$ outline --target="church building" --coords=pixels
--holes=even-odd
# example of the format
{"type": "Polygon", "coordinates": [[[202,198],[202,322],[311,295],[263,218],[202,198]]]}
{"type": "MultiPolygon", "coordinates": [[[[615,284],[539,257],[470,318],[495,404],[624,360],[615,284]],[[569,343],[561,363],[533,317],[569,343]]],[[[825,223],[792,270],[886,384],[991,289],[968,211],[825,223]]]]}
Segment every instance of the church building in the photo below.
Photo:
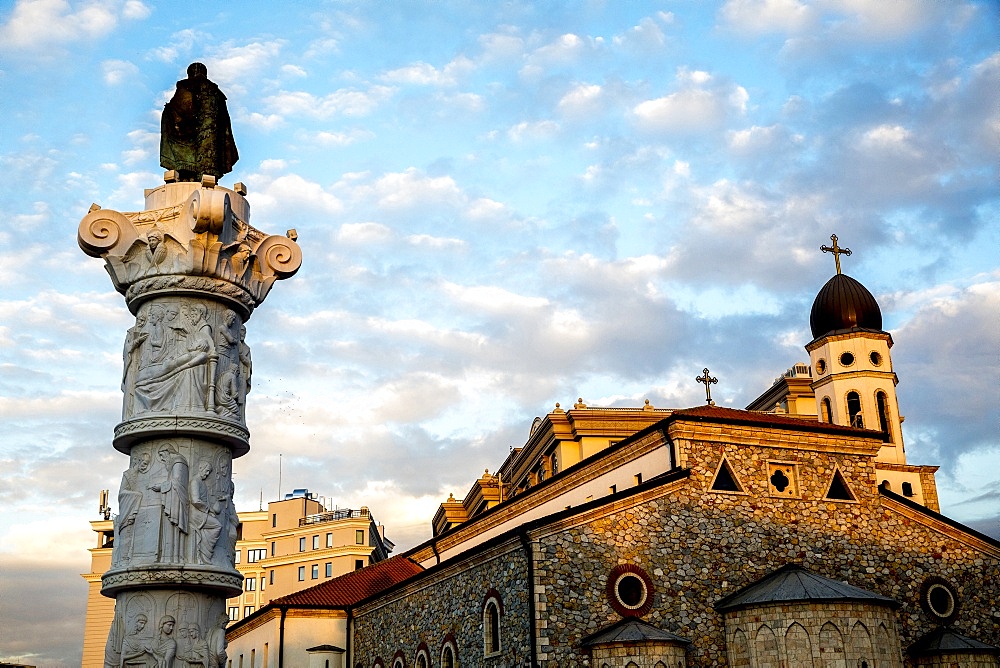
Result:
{"type": "Polygon", "coordinates": [[[448,498],[433,517],[431,538],[403,554],[274,600],[228,628],[228,655],[231,668],[417,668],[469,666],[592,666],[596,668],[779,667],[873,668],[916,666],[1000,667],[1000,543],[941,514],[934,479],[936,467],[906,462],[889,333],[884,331],[878,302],[861,283],[841,273],[835,237],[837,272],[818,292],[810,316],[809,362],[794,365],[744,411],[716,406],[710,399],[711,376],[705,369],[706,405],[688,409],[588,407],[581,398],[572,408],[557,407],[532,423],[527,439],[492,473],[486,471],[461,499],[448,498]]]}

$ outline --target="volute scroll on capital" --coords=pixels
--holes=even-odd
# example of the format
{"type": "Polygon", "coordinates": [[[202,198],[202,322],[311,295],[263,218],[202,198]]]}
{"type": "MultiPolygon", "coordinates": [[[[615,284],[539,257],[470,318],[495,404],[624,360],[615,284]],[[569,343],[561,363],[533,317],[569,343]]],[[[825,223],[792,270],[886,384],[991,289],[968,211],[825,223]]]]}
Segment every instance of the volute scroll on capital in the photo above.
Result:
{"type": "Polygon", "coordinates": [[[236,305],[245,319],[264,299],[275,281],[293,276],[301,265],[302,256],[292,231],[288,236],[268,235],[248,225],[249,207],[242,194],[217,185],[207,176],[202,184],[174,182],[146,191],[146,210],[139,212],[121,212],[103,209],[95,204],[81,221],[78,232],[78,243],[86,254],[104,259],[116,290],[126,296],[130,310],[136,312],[144,301],[165,290],[181,290],[223,300],[236,305]]]}

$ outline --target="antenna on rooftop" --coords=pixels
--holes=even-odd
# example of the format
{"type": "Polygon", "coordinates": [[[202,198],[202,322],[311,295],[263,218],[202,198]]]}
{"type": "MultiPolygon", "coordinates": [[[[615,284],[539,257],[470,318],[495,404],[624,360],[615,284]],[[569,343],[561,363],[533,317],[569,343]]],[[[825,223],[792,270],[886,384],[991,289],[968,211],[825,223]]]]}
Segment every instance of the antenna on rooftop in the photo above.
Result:
{"type": "Polygon", "coordinates": [[[279,453],[279,468],[278,491],[278,495],[276,499],[281,500],[282,496],[281,491],[281,485],[282,479],[281,481],[282,469],[282,455],[283,454],[279,453]]]}
{"type": "Polygon", "coordinates": [[[264,510],[263,509],[263,491],[261,487],[260,491],[259,510],[260,511],[264,510]]]}
{"type": "Polygon", "coordinates": [[[99,494],[99,514],[101,514],[105,520],[109,520],[111,515],[111,509],[108,503],[109,497],[109,490],[101,490],[99,494]]]}

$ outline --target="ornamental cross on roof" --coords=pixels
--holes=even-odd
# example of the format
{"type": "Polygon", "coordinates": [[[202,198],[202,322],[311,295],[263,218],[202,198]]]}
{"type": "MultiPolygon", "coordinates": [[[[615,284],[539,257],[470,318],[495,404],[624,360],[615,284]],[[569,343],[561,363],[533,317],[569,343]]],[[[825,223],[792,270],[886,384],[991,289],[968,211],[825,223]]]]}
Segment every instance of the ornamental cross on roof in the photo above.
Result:
{"type": "Polygon", "coordinates": [[[715,384],[718,383],[718,379],[714,377],[710,376],[709,369],[704,367],[702,376],[696,377],[696,381],[705,384],[706,396],[706,404],[714,406],[715,402],[711,398],[711,393],[710,388],[711,384],[715,384]]]}
{"type": "Polygon", "coordinates": [[[829,252],[834,254],[837,274],[841,274],[840,254],[843,254],[849,256],[853,253],[849,248],[840,248],[837,243],[838,239],[837,235],[834,234],[830,237],[833,243],[833,247],[823,245],[819,248],[824,253],[829,252]]]}

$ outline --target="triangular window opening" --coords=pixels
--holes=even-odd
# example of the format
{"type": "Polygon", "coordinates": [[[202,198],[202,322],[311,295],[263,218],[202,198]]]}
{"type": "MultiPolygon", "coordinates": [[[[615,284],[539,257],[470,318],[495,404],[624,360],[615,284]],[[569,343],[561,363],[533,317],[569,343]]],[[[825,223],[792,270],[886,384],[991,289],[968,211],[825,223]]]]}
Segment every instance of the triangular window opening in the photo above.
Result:
{"type": "Polygon", "coordinates": [[[711,488],[713,491],[736,492],[742,492],[743,490],[736,478],[727,460],[723,458],[711,488]]]}
{"type": "Polygon", "coordinates": [[[852,501],[856,499],[851,493],[841,473],[838,468],[834,473],[826,498],[834,500],[848,500],[852,501]]]}

